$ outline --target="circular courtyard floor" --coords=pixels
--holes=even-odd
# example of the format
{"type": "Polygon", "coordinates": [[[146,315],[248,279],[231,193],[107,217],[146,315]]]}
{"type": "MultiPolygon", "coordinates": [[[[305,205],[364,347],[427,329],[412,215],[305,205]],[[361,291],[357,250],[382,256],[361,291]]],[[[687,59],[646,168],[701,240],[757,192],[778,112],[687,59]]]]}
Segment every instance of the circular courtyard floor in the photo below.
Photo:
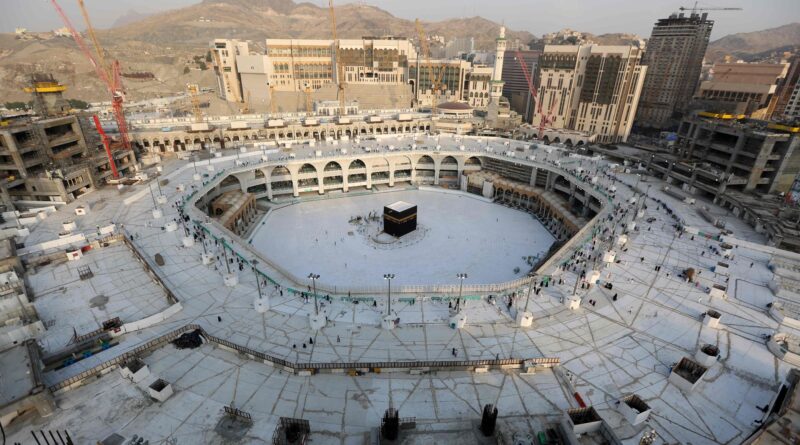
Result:
{"type": "Polygon", "coordinates": [[[272,211],[252,235],[252,245],[272,262],[298,277],[304,277],[312,272],[321,275],[319,282],[331,286],[384,286],[383,274],[390,273],[397,275],[392,284],[406,285],[454,284],[458,273],[468,273],[466,284],[499,283],[521,277],[530,269],[527,258],[544,255],[555,240],[537,219],[526,213],[504,207],[465,193],[427,190],[407,190],[361,195],[345,195],[285,206],[272,211]],[[418,230],[387,244],[386,234],[380,235],[383,206],[403,200],[418,206],[418,230]],[[373,221],[363,221],[371,212],[378,217],[373,221]],[[353,221],[357,216],[362,216],[361,222],[353,221]]]}

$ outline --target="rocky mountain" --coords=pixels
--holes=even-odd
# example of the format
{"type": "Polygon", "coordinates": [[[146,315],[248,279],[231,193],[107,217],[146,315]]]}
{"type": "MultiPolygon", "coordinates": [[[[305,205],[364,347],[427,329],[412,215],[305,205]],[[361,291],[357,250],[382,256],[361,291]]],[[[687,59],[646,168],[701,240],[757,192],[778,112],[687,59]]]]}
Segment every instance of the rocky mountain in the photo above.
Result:
{"type": "MultiPolygon", "coordinates": [[[[132,40],[158,44],[205,46],[212,38],[234,38],[258,41],[268,38],[331,38],[331,27],[328,9],[309,3],[296,3],[291,0],[206,0],[199,4],[158,14],[100,33],[101,37],[116,41],[123,40],[132,40]]],[[[362,4],[348,3],[336,7],[337,31],[340,38],[357,38],[368,35],[397,35],[415,37],[416,33],[413,21],[399,18],[379,8],[362,4]]],[[[500,25],[479,17],[423,23],[428,34],[438,34],[448,38],[472,35],[479,37],[475,44],[487,48],[493,42],[500,25]]],[[[527,41],[532,37],[530,33],[509,31],[509,37],[527,41]]]]}
{"type": "MultiPolygon", "coordinates": [[[[119,58],[124,72],[152,72],[156,80],[125,79],[129,97],[134,100],[184,91],[186,83],[195,82],[214,88],[216,83],[205,60],[209,41],[215,38],[251,39],[258,49],[266,38],[332,38],[329,9],[309,3],[297,3],[291,0],[206,0],[195,5],[145,16],[135,12],[128,13],[112,28],[96,31],[109,59],[119,58]]],[[[35,71],[50,72],[69,86],[68,97],[92,101],[104,100],[107,94],[92,68],[71,38],[59,37],[16,40],[12,34],[0,35],[0,95],[7,101],[28,99],[20,89],[25,86],[30,73],[35,71]]],[[[340,38],[358,38],[364,36],[395,35],[417,38],[414,21],[396,17],[377,7],[351,3],[336,6],[337,31],[340,38]]],[[[428,35],[441,35],[447,39],[463,36],[475,36],[477,48],[492,49],[500,24],[478,17],[422,23],[428,35]]],[[[508,31],[508,37],[525,42],[533,38],[529,32],[508,31]]]]}
{"type": "Polygon", "coordinates": [[[131,9],[115,20],[111,27],[112,28],[119,27],[135,22],[142,20],[149,16],[153,13],[141,13],[135,10],[131,9]]]}
{"type": "Polygon", "coordinates": [[[710,43],[705,57],[711,61],[718,61],[723,59],[726,55],[730,55],[737,59],[742,59],[746,61],[752,60],[774,51],[781,51],[793,48],[800,47],[800,23],[791,23],[780,27],[752,32],[731,34],[710,43]]]}

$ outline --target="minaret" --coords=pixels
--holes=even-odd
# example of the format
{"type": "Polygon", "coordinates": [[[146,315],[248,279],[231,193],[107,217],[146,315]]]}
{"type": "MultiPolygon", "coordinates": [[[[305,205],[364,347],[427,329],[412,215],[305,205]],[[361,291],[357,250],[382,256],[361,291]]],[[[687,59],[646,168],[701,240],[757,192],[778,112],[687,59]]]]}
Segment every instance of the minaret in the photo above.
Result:
{"type": "Polygon", "coordinates": [[[501,25],[499,37],[496,40],[496,50],[495,59],[490,88],[490,100],[488,108],[488,121],[496,121],[498,117],[499,102],[503,92],[504,83],[502,79],[502,74],[504,59],[504,54],[506,50],[507,43],[505,37],[505,27],[501,25]]]}

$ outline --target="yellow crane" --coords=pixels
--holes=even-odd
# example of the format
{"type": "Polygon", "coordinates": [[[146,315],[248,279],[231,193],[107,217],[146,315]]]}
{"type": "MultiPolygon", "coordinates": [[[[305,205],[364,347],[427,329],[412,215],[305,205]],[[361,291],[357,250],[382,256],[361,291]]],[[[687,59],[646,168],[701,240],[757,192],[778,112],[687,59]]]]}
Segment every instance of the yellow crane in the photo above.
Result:
{"type": "Polygon", "coordinates": [[[87,28],[87,31],[97,54],[97,60],[102,69],[107,75],[109,79],[113,78],[111,66],[105,62],[104,53],[103,49],[96,35],[94,28],[91,23],[89,16],[84,4],[84,0],[77,0],[78,4],[85,23],[87,28]]]}
{"type": "Polygon", "coordinates": [[[187,92],[189,96],[191,103],[195,122],[202,122],[202,112],[201,114],[199,99],[200,89],[198,84],[187,84],[187,92]]]}
{"type": "Polygon", "coordinates": [[[307,81],[304,86],[305,102],[306,113],[309,115],[312,113],[312,101],[311,94],[312,90],[309,83],[307,81]]]}
{"type": "Polygon", "coordinates": [[[339,102],[339,115],[343,116],[346,114],[345,101],[345,81],[343,78],[342,67],[340,60],[339,42],[337,36],[335,13],[333,0],[329,0],[329,6],[332,29],[332,33],[335,51],[335,56],[337,88],[337,98],[339,102]]]}
{"type": "MultiPolygon", "coordinates": [[[[437,104],[437,96],[438,84],[441,80],[444,72],[444,67],[440,68],[438,79],[435,75],[433,65],[430,58],[430,51],[425,32],[419,19],[415,19],[415,24],[420,44],[420,48],[425,59],[425,65],[427,68],[428,79],[429,79],[432,98],[431,101],[431,113],[435,115],[437,104]]],[[[417,88],[418,94],[422,94],[424,92],[419,84],[417,88]]],[[[421,66],[418,64],[418,70],[420,79],[419,83],[421,84],[421,66]]]]}
{"type": "Polygon", "coordinates": [[[246,90],[246,94],[244,100],[244,105],[242,109],[242,114],[248,114],[252,111],[250,110],[251,98],[251,94],[250,89],[246,90]]]}
{"type": "Polygon", "coordinates": [[[276,104],[274,98],[275,100],[275,88],[273,84],[272,83],[268,83],[270,113],[272,115],[276,114],[276,104]]]}

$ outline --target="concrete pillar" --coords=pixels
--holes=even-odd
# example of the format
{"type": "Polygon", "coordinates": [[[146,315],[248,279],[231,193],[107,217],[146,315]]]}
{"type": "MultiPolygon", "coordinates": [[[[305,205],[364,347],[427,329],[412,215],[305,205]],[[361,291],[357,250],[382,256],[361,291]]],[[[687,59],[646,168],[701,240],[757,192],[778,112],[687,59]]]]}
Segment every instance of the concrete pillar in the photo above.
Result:
{"type": "Polygon", "coordinates": [[[294,178],[292,180],[293,196],[295,197],[299,197],[298,179],[294,178]]]}
{"type": "Polygon", "coordinates": [[[395,180],[394,175],[394,170],[390,164],[388,175],[389,173],[389,187],[393,187],[394,185],[395,180]]]}
{"type": "Polygon", "coordinates": [[[323,178],[324,173],[318,169],[317,171],[318,189],[319,194],[322,195],[324,194],[324,176],[323,178]]]}

